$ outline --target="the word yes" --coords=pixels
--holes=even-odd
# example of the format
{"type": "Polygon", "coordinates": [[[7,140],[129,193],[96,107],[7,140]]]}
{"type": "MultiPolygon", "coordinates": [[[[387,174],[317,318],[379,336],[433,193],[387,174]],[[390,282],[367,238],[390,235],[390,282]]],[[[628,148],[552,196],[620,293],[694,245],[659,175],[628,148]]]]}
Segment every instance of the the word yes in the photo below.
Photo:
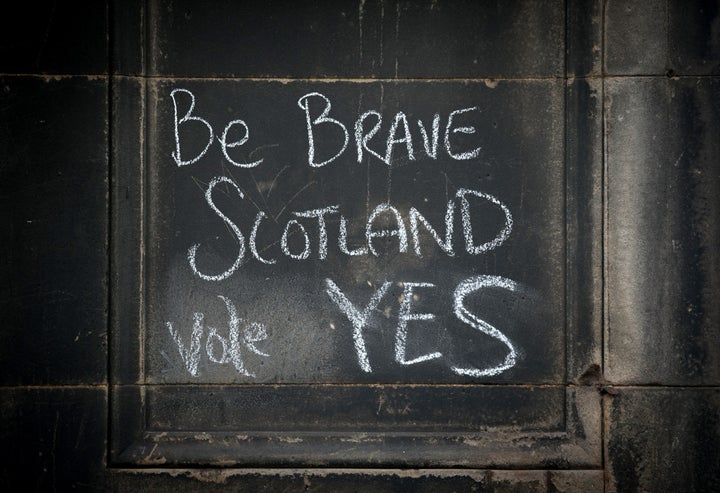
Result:
{"type": "MultiPolygon", "coordinates": [[[[458,284],[453,294],[453,310],[456,317],[462,322],[504,344],[508,351],[503,362],[487,366],[483,368],[451,366],[451,370],[456,374],[473,377],[483,377],[497,375],[515,366],[518,354],[513,344],[505,334],[470,311],[465,305],[465,297],[483,289],[503,289],[513,292],[519,290],[519,285],[514,281],[500,276],[482,275],[467,279],[458,284]]],[[[353,340],[360,368],[367,373],[371,373],[372,369],[368,356],[363,333],[370,322],[370,317],[385,296],[392,282],[387,281],[372,295],[370,300],[364,308],[360,308],[350,301],[335,283],[329,278],[325,280],[326,293],[350,321],[353,329],[353,340]]],[[[404,282],[395,336],[395,361],[402,365],[411,365],[443,357],[442,353],[436,351],[424,354],[408,359],[406,352],[408,333],[408,322],[433,320],[436,316],[431,313],[418,313],[413,311],[412,304],[416,288],[435,288],[434,284],[422,282],[404,282]]]]}

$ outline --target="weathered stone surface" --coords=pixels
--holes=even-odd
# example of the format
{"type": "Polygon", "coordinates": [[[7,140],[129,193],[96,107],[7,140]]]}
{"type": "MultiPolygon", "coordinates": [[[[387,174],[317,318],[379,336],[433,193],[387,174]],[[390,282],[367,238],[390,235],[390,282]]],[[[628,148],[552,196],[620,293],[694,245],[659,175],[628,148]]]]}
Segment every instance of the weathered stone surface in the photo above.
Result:
{"type": "Polygon", "coordinates": [[[568,0],[566,10],[566,71],[568,76],[582,77],[591,76],[599,76],[602,72],[602,60],[603,54],[602,45],[604,21],[605,19],[603,13],[604,4],[603,0],[568,0]]]}
{"type": "Polygon", "coordinates": [[[666,491],[705,492],[720,490],[720,389],[713,388],[624,388],[614,397],[606,400],[607,442],[608,492],[666,491]]]}
{"type": "Polygon", "coordinates": [[[604,479],[602,470],[579,470],[575,471],[549,471],[549,479],[548,493],[599,493],[604,491],[604,479]]]}
{"type": "Polygon", "coordinates": [[[606,31],[605,36],[606,55],[605,66],[607,73],[614,75],[715,75],[720,74],[720,38],[717,27],[720,20],[720,3],[716,0],[608,0],[605,10],[606,31]]]}
{"type": "Polygon", "coordinates": [[[720,75],[720,0],[675,0],[668,2],[668,68],[672,73],[684,75],[720,75]]]}
{"type": "Polygon", "coordinates": [[[564,11],[560,4],[552,0],[530,1],[525,0],[510,2],[505,1],[477,2],[470,0],[459,2],[407,2],[394,0],[383,2],[383,29],[379,41],[380,45],[381,75],[393,77],[523,77],[562,76],[565,68],[563,48],[565,32],[564,11]]]}
{"type": "Polygon", "coordinates": [[[410,470],[402,471],[381,469],[358,471],[336,469],[326,470],[252,470],[244,471],[231,469],[195,471],[177,470],[163,470],[149,471],[143,474],[123,471],[114,475],[113,492],[131,492],[147,489],[161,493],[189,490],[200,492],[226,492],[241,490],[276,492],[308,491],[313,492],[402,492],[406,491],[436,493],[454,492],[499,493],[603,493],[603,471],[580,470],[574,471],[513,471],[485,470],[410,470]]]}
{"type": "Polygon", "coordinates": [[[106,433],[107,417],[107,392],[102,388],[66,388],[0,389],[0,440],[3,445],[0,449],[0,483],[12,491],[104,491],[106,433]]]}
{"type": "Polygon", "coordinates": [[[720,80],[705,78],[635,78],[607,80],[606,84],[607,158],[607,291],[606,378],[615,383],[720,384],[720,356],[717,343],[720,338],[720,306],[717,302],[720,291],[720,252],[717,247],[720,230],[720,143],[716,137],[720,132],[720,80]]]}
{"type": "Polygon", "coordinates": [[[666,69],[667,39],[667,0],[608,0],[605,7],[605,69],[608,74],[627,74],[631,75],[648,74],[663,74],[666,69]]]}
{"type": "Polygon", "coordinates": [[[548,473],[545,471],[493,471],[491,474],[491,490],[495,493],[542,493],[547,492],[548,473]]]}
{"type": "Polygon", "coordinates": [[[0,221],[3,225],[3,240],[0,244],[0,349],[0,383],[5,385],[40,384],[103,383],[106,377],[107,339],[107,190],[108,168],[107,145],[107,81],[73,77],[51,80],[38,77],[5,77],[0,79],[0,197],[0,221]]]}
{"type": "MultiPolygon", "coordinates": [[[[716,0],[503,0],[450,2],[390,0],[342,0],[338,2],[215,2],[203,5],[187,0],[31,2],[0,18],[0,198],[0,386],[0,486],[20,491],[288,491],[553,492],[720,491],[720,249],[720,124],[720,2],[716,0]],[[577,248],[567,253],[568,284],[555,290],[577,312],[563,330],[577,337],[555,345],[544,358],[565,357],[568,367],[550,369],[553,385],[537,390],[516,381],[503,396],[500,382],[464,396],[470,402],[484,400],[485,409],[466,415],[453,406],[452,385],[444,385],[447,426],[471,428],[482,440],[484,423],[500,423],[515,397],[528,390],[537,398],[567,390],[564,414],[557,396],[527,413],[516,413],[521,423],[543,421],[560,430],[564,416],[575,440],[560,440],[551,429],[541,445],[552,460],[538,460],[533,448],[538,442],[510,415],[518,441],[498,452],[508,435],[498,434],[492,452],[478,452],[480,440],[460,444],[467,450],[433,470],[403,469],[402,460],[383,464],[391,469],[270,469],[224,469],[239,466],[236,455],[210,469],[179,461],[182,470],[164,469],[151,440],[143,444],[143,467],[122,470],[105,455],[117,455],[137,438],[131,434],[149,424],[167,435],[173,418],[188,428],[234,426],[243,410],[242,396],[206,402],[215,414],[179,407],[191,404],[190,394],[164,404],[139,384],[151,367],[166,393],[176,381],[162,381],[164,366],[146,366],[140,309],[118,323],[118,305],[141,304],[144,297],[122,290],[124,278],[108,278],[108,236],[120,272],[140,270],[140,225],[115,225],[108,235],[108,208],[139,207],[147,162],[139,163],[149,133],[129,122],[146,122],[147,75],[159,77],[151,84],[232,83],[235,77],[257,78],[247,84],[269,84],[263,77],[314,78],[375,79],[383,111],[390,110],[387,78],[434,79],[433,84],[476,84],[501,93],[504,84],[553,86],[527,100],[507,98],[497,108],[508,113],[525,110],[525,118],[540,118],[537,106],[556,100],[554,128],[533,126],[553,135],[557,146],[534,145],[531,156],[553,149],[565,156],[566,170],[548,181],[571,191],[581,213],[569,213],[564,233],[577,248]],[[118,387],[116,396],[132,404],[108,417],[106,326],[119,327],[109,368],[118,387]],[[598,389],[605,394],[605,436],[598,435],[598,389]],[[124,186],[108,186],[109,166],[120,168],[124,186]],[[606,316],[603,348],[594,331],[601,313],[606,316]],[[119,76],[108,80],[67,75],[104,75],[109,67],[119,76]],[[606,167],[601,177],[597,151],[604,146],[606,167]],[[588,262],[603,254],[605,272],[588,262]],[[513,463],[522,449],[534,462],[513,463]],[[591,234],[603,223],[603,243],[591,234]],[[598,456],[604,439],[605,461],[598,456]],[[604,116],[606,134],[597,125],[604,116]]],[[[438,413],[426,396],[432,389],[413,384],[420,406],[411,410],[392,402],[363,402],[362,424],[435,426],[412,413],[438,413]]],[[[418,448],[395,445],[391,451],[416,467],[426,459],[418,448]]],[[[274,420],[275,446],[287,454],[281,422],[274,420]]],[[[304,409],[302,388],[288,419],[304,409]]],[[[251,424],[262,432],[262,407],[251,424]]],[[[355,451],[358,462],[368,467],[367,454],[355,451]]],[[[213,440],[200,432],[194,446],[213,440]]],[[[274,417],[285,411],[277,405],[266,412],[274,417]]],[[[343,405],[329,397],[315,405],[343,405]]],[[[357,399],[367,399],[368,389],[356,389],[357,399]]],[[[559,269],[565,257],[551,253],[559,269]]],[[[337,381],[313,382],[331,389],[337,381]]],[[[535,132],[522,130],[525,144],[535,132]]]]}
{"type": "Polygon", "coordinates": [[[108,50],[107,2],[88,0],[73,2],[57,2],[46,0],[39,2],[22,2],[15,5],[13,9],[0,16],[0,73],[39,74],[106,74],[108,70],[107,48],[108,50]]]}
{"type": "Polygon", "coordinates": [[[564,10],[562,3],[550,0],[537,1],[445,2],[403,2],[396,0],[373,2],[346,1],[314,4],[288,3],[281,9],[264,1],[244,2],[241,9],[232,2],[214,2],[199,8],[194,3],[183,0],[164,0],[153,4],[146,14],[150,20],[148,71],[156,75],[246,77],[473,77],[561,76],[565,68],[563,48],[565,33],[564,10]]]}
{"type": "Polygon", "coordinates": [[[144,74],[146,69],[143,43],[145,38],[143,18],[146,14],[146,8],[149,2],[142,0],[124,0],[120,2],[110,1],[109,6],[111,23],[109,36],[111,55],[110,53],[111,73],[115,75],[132,75],[136,76],[144,74]]]}
{"type": "Polygon", "coordinates": [[[239,471],[235,470],[167,471],[148,472],[141,474],[124,471],[115,475],[113,487],[116,492],[134,492],[143,490],[161,493],[165,492],[192,491],[200,493],[217,492],[254,491],[271,493],[282,492],[330,492],[345,493],[362,491],[375,492],[402,492],[409,491],[425,493],[475,492],[480,493],[495,491],[488,484],[488,473],[484,471],[420,470],[399,471],[395,470],[368,470],[360,471],[336,470],[261,470],[239,471]]]}

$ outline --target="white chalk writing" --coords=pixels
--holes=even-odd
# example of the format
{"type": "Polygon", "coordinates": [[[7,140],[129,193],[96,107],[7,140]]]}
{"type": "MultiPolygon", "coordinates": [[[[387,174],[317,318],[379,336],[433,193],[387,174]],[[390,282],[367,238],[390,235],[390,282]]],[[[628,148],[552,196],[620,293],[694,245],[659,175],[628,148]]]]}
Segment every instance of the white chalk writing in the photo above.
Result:
{"type": "Polygon", "coordinates": [[[230,227],[238,242],[239,246],[238,254],[232,266],[222,273],[215,275],[207,275],[200,272],[197,267],[196,262],[197,249],[201,245],[197,244],[191,246],[187,253],[188,261],[193,272],[202,279],[210,281],[220,281],[226,279],[236,271],[244,257],[245,251],[245,243],[243,234],[235,224],[217,208],[212,199],[212,191],[218,183],[226,183],[232,186],[243,199],[243,193],[233,181],[225,177],[216,177],[210,183],[205,194],[206,201],[212,210],[230,227]]]}
{"type": "Polygon", "coordinates": [[[499,288],[513,291],[517,291],[517,284],[512,280],[498,276],[486,276],[472,277],[464,281],[457,286],[454,293],[454,314],[462,321],[476,329],[500,341],[506,345],[509,351],[503,363],[483,369],[451,367],[453,371],[458,374],[476,377],[491,376],[499,374],[515,365],[517,354],[513,345],[505,335],[493,326],[478,317],[467,309],[464,305],[464,300],[468,295],[481,289],[490,288],[499,288]]]}
{"type": "Polygon", "coordinates": [[[406,359],[407,330],[409,321],[416,321],[435,320],[435,315],[431,313],[412,313],[411,306],[414,298],[415,288],[421,287],[428,288],[436,287],[430,283],[423,283],[403,282],[403,294],[401,298],[396,332],[395,345],[395,358],[397,362],[403,365],[410,365],[442,357],[441,352],[435,352],[422,355],[409,360],[406,359]]]}
{"type": "Polygon", "coordinates": [[[371,367],[369,362],[362,332],[368,321],[370,315],[377,307],[380,301],[392,283],[386,281],[372,296],[369,302],[361,313],[348,299],[331,279],[325,279],[326,292],[329,296],[338,306],[349,319],[353,327],[353,338],[356,351],[361,369],[366,372],[372,372],[371,367]]]}
{"type": "Polygon", "coordinates": [[[331,104],[329,99],[320,93],[314,92],[302,96],[298,101],[298,105],[305,110],[307,124],[308,144],[308,164],[313,167],[321,167],[331,162],[341,155],[346,149],[349,139],[348,131],[345,126],[336,119],[328,117],[331,108],[331,104]],[[328,123],[333,124],[338,127],[343,131],[344,141],[340,150],[333,156],[326,160],[319,163],[315,162],[315,148],[314,127],[323,123],[328,123]],[[313,119],[311,113],[309,99],[314,96],[322,99],[325,105],[320,115],[313,119]]]}
{"type": "MultiPolygon", "coordinates": [[[[205,119],[193,114],[195,107],[196,99],[193,93],[186,89],[177,88],[171,92],[171,99],[173,100],[174,116],[174,126],[175,150],[172,154],[173,159],[178,166],[185,166],[199,161],[208,151],[214,140],[214,133],[212,125],[205,119]],[[198,122],[202,124],[207,132],[207,142],[202,150],[195,157],[183,160],[182,156],[181,147],[180,126],[189,124],[191,122],[198,122]],[[177,93],[188,95],[190,99],[189,107],[183,116],[179,118],[177,93]]],[[[251,168],[259,165],[264,159],[260,159],[249,163],[242,163],[237,161],[230,156],[228,152],[228,148],[233,148],[242,146],[249,140],[249,129],[244,120],[236,119],[229,122],[225,127],[221,135],[217,138],[224,156],[229,163],[235,166],[243,168],[251,168]],[[244,129],[243,137],[238,141],[227,143],[228,134],[232,127],[237,125],[244,129]]]]}
{"type": "MultiPolygon", "coordinates": [[[[449,189],[445,182],[444,216],[432,214],[437,202],[420,207],[405,202],[391,203],[390,193],[379,203],[371,204],[369,183],[363,216],[341,206],[338,197],[325,207],[289,209],[297,194],[276,214],[266,201],[279,176],[293,164],[289,163],[274,177],[262,202],[243,193],[244,181],[231,175],[213,177],[204,189],[204,197],[219,231],[226,231],[233,242],[233,256],[220,272],[212,267],[207,238],[190,245],[186,254],[191,273],[202,281],[217,282],[227,280],[249,263],[256,262],[267,270],[294,262],[327,261],[331,256],[367,257],[368,263],[382,257],[441,255],[451,257],[486,254],[506,244],[513,229],[513,217],[508,206],[493,195],[460,184],[449,189]],[[216,204],[214,193],[222,183],[225,197],[216,204]],[[463,231],[455,234],[458,223],[463,231]]],[[[344,162],[356,166],[361,163],[383,163],[388,175],[405,173],[390,169],[422,160],[470,161],[479,158],[484,151],[478,128],[483,111],[478,105],[450,108],[417,118],[410,112],[398,109],[388,116],[378,109],[358,110],[357,118],[344,121],[328,96],[313,90],[300,96],[292,109],[299,120],[307,153],[301,165],[313,168],[312,173],[327,173],[319,168],[344,162]]],[[[324,278],[323,290],[351,328],[352,342],[360,371],[370,373],[374,372],[365,339],[377,325],[379,312],[389,318],[391,307],[379,308],[381,302],[398,294],[395,285],[402,287],[398,300],[391,364],[406,367],[437,364],[444,361],[453,374],[472,378],[493,377],[516,366],[519,351],[507,335],[474,312],[484,309],[476,294],[484,290],[519,291],[519,283],[498,275],[475,275],[459,283],[452,294],[452,320],[466,331],[468,326],[506,351],[503,361],[474,361],[470,364],[459,364],[451,353],[427,336],[430,331],[447,330],[437,318],[425,296],[436,296],[436,283],[415,281],[370,283],[372,291],[358,297],[368,301],[351,301],[342,289],[350,289],[356,295],[353,287],[340,288],[331,278],[324,278]]],[[[171,90],[173,150],[169,153],[176,169],[195,165],[211,151],[213,159],[245,170],[239,173],[252,173],[259,166],[267,167],[260,151],[270,146],[260,146],[248,154],[242,154],[252,135],[247,120],[231,116],[218,135],[192,92],[182,87],[171,90]]],[[[170,321],[165,324],[186,372],[198,378],[204,357],[214,365],[230,365],[240,376],[255,377],[248,362],[270,356],[257,345],[269,338],[263,323],[242,321],[234,302],[220,294],[228,322],[222,330],[207,323],[215,312],[193,311],[191,330],[186,334],[170,321]]],[[[251,176],[257,191],[262,193],[255,177],[251,176]]]]}
{"type": "MultiPolygon", "coordinates": [[[[218,364],[231,364],[239,374],[253,378],[255,374],[246,368],[243,356],[243,349],[260,356],[266,357],[270,356],[256,347],[255,343],[267,340],[267,333],[264,325],[256,322],[246,323],[241,336],[240,327],[242,321],[238,315],[235,305],[226,297],[219,295],[218,297],[223,301],[228,313],[228,325],[227,336],[222,336],[216,327],[207,327],[205,350],[209,361],[218,364]]],[[[205,317],[201,311],[193,314],[193,325],[190,338],[190,346],[186,347],[178,331],[171,322],[166,322],[167,328],[177,347],[186,370],[196,378],[199,374],[198,368],[201,356],[201,341],[205,331],[204,321],[205,317]]]]}
{"type": "MultiPolygon", "coordinates": [[[[496,249],[506,241],[512,231],[513,221],[509,208],[492,195],[469,189],[460,189],[447,204],[445,216],[445,232],[443,238],[417,208],[411,207],[408,214],[412,244],[412,253],[422,257],[420,223],[445,254],[451,257],[455,256],[453,236],[456,213],[456,202],[460,203],[461,218],[466,252],[472,255],[479,255],[496,249]],[[479,204],[490,204],[501,211],[504,217],[504,226],[492,239],[479,245],[475,245],[470,197],[475,197],[479,204]]],[[[377,238],[397,238],[397,253],[408,253],[409,243],[406,221],[400,211],[389,203],[381,203],[374,208],[365,223],[364,245],[350,251],[348,245],[348,221],[337,204],[317,209],[291,212],[292,217],[317,220],[317,254],[314,258],[324,261],[328,256],[328,230],[326,217],[340,214],[337,244],[341,253],[352,256],[371,255],[378,257],[384,254],[375,245],[377,238]],[[392,225],[377,226],[387,218],[392,225]]],[[[194,273],[204,280],[215,281],[225,280],[236,272],[245,259],[246,240],[241,228],[216,206],[212,198],[212,191],[219,183],[227,183],[236,191],[241,200],[245,197],[237,184],[227,177],[217,177],[210,182],[205,195],[206,201],[212,210],[230,230],[238,245],[238,252],[233,264],[220,274],[206,274],[197,269],[197,251],[200,244],[193,245],[188,252],[188,261],[194,273]]],[[[311,258],[313,250],[311,238],[307,227],[298,219],[287,219],[280,240],[281,253],[293,260],[307,260],[311,258]],[[291,250],[289,240],[290,236],[300,237],[302,244],[296,251],[291,250]]],[[[257,247],[257,232],[267,213],[260,211],[256,216],[248,241],[252,258],[264,264],[275,264],[276,260],[261,256],[257,247]]]]}
{"type": "MultiPolygon", "coordinates": [[[[474,377],[482,377],[498,375],[516,365],[517,352],[513,344],[504,333],[469,310],[465,304],[465,299],[470,295],[483,289],[502,289],[514,292],[518,290],[518,285],[512,280],[498,276],[477,276],[462,281],[456,288],[453,295],[454,314],[457,319],[484,334],[503,343],[508,348],[508,353],[503,362],[482,367],[460,367],[452,364],[451,370],[458,375],[474,377]]],[[[355,306],[331,279],[325,279],[326,292],[352,325],[354,345],[359,366],[364,372],[371,373],[372,369],[365,343],[364,330],[372,325],[371,316],[387,293],[392,283],[388,281],[384,282],[380,288],[376,290],[362,312],[355,306]]],[[[403,292],[399,299],[398,321],[395,331],[395,360],[399,365],[408,366],[442,358],[443,354],[438,351],[429,352],[408,359],[407,354],[408,332],[408,321],[435,321],[435,314],[414,312],[412,308],[413,302],[419,298],[416,293],[417,288],[431,289],[436,287],[433,283],[419,282],[402,282],[403,292]]]]}
{"type": "MultiPolygon", "coordinates": [[[[333,162],[346,151],[349,138],[349,133],[345,124],[339,120],[330,116],[332,105],[328,97],[318,92],[304,94],[298,101],[298,105],[305,111],[308,140],[308,164],[313,167],[321,167],[333,162]],[[334,155],[324,161],[316,162],[317,137],[314,129],[321,124],[331,124],[342,132],[344,143],[337,145],[338,149],[334,155]],[[313,116],[310,100],[321,100],[322,108],[317,116],[313,116]]],[[[376,110],[369,110],[359,115],[354,124],[355,148],[358,162],[362,162],[365,152],[389,166],[393,163],[393,151],[395,145],[404,143],[407,157],[411,161],[416,159],[414,151],[413,138],[406,114],[400,110],[395,114],[385,140],[385,151],[383,155],[370,147],[370,142],[380,130],[383,122],[382,114],[376,110]],[[377,118],[374,125],[366,134],[364,122],[371,116],[377,118]]],[[[443,141],[447,155],[454,160],[469,160],[480,156],[481,146],[461,152],[457,151],[451,140],[452,134],[475,134],[475,126],[455,126],[455,119],[470,112],[478,111],[478,107],[470,107],[451,111],[448,116],[443,141]]],[[[437,151],[440,128],[440,115],[435,113],[432,126],[432,143],[421,120],[417,121],[426,154],[433,159],[438,159],[437,151]]]]}

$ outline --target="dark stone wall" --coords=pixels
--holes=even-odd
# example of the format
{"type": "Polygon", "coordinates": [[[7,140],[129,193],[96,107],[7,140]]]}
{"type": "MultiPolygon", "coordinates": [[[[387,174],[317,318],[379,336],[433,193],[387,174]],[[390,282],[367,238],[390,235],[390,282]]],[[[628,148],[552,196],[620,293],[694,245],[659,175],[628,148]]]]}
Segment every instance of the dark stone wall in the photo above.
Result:
{"type": "Polygon", "coordinates": [[[720,434],[718,392],[720,377],[718,342],[720,327],[717,300],[720,270],[718,217],[720,213],[720,146],[718,142],[720,75],[719,3],[710,1],[670,1],[632,2],[608,1],[605,7],[605,91],[607,227],[606,232],[606,267],[607,316],[605,334],[605,378],[616,386],[618,394],[605,400],[607,491],[713,491],[720,480],[717,453],[720,434]]]}
{"type": "Polygon", "coordinates": [[[137,2],[34,2],[16,6],[15,14],[0,16],[0,366],[0,483],[15,491],[473,491],[561,492],[719,491],[720,485],[720,184],[720,2],[716,0],[586,0],[453,3],[453,9],[433,10],[434,2],[374,1],[243,3],[256,16],[248,20],[234,2],[213,2],[206,10],[183,16],[187,2],[168,0],[137,2]],[[603,270],[594,277],[602,286],[603,339],[601,365],[583,377],[603,396],[602,468],[589,470],[441,469],[309,470],[179,469],[120,469],[108,467],[109,359],[108,330],[114,315],[109,302],[124,295],[112,289],[110,251],[124,248],[121,238],[111,239],[111,171],[110,148],[122,129],[112,128],[112,85],[136,89],[145,76],[412,78],[478,78],[477,57],[484,59],[483,77],[576,77],[588,80],[602,95],[603,196],[590,198],[603,204],[603,237],[603,270]],[[246,25],[242,42],[212,44],[214,31],[246,25]],[[493,42],[516,47],[519,57],[498,57],[493,42]],[[566,66],[541,63],[561,51],[567,45],[566,66]],[[262,57],[253,56],[271,32],[273,36],[262,57]],[[361,21],[365,27],[360,41],[349,34],[361,21]],[[142,51],[147,45],[163,56],[146,59],[142,51]],[[141,22],[151,14],[160,21],[149,27],[141,22]]]}

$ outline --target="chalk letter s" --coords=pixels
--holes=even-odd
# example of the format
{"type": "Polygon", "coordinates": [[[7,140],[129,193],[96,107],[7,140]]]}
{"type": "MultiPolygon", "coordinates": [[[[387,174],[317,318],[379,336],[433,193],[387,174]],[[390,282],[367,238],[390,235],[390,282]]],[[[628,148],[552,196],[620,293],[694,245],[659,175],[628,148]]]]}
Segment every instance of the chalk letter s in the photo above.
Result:
{"type": "Polygon", "coordinates": [[[239,266],[244,257],[245,251],[245,242],[244,237],[238,226],[234,224],[231,220],[220,211],[214,203],[212,197],[212,191],[217,184],[223,182],[232,186],[237,192],[242,199],[244,197],[243,193],[235,183],[230,179],[226,177],[215,177],[210,183],[205,194],[206,201],[210,207],[231,229],[235,235],[239,244],[239,248],[238,255],[232,266],[223,273],[216,275],[207,275],[200,272],[197,267],[196,262],[196,254],[197,250],[200,245],[199,243],[192,246],[188,251],[187,257],[192,271],[202,279],[210,281],[220,281],[225,279],[232,275],[239,266]]]}
{"type": "Polygon", "coordinates": [[[483,275],[467,279],[458,285],[454,293],[454,314],[462,321],[476,329],[500,341],[508,347],[509,351],[503,363],[492,367],[483,369],[473,368],[461,368],[453,366],[452,371],[460,375],[475,377],[492,376],[502,373],[516,364],[517,353],[511,341],[495,327],[481,319],[468,310],[463,304],[465,297],[474,292],[484,288],[499,288],[516,291],[518,287],[514,281],[499,276],[483,275]]]}

